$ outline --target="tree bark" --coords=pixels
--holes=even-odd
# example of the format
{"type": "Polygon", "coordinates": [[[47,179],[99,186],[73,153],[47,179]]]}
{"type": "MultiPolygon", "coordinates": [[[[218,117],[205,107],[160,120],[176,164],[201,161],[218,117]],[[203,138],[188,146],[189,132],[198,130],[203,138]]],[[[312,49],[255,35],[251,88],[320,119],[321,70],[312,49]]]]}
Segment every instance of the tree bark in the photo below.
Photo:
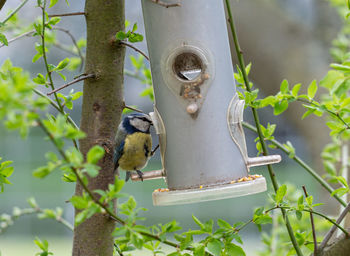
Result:
{"type": "MultiPolygon", "coordinates": [[[[99,189],[106,190],[109,184],[114,182],[113,163],[113,150],[114,138],[120,119],[123,107],[123,72],[125,52],[125,48],[115,44],[115,34],[125,28],[125,4],[124,0],[86,0],[85,11],[87,30],[87,38],[86,61],[85,74],[96,74],[96,79],[88,79],[84,81],[81,128],[88,136],[80,141],[80,150],[85,155],[92,146],[98,144],[104,147],[106,152],[105,157],[98,163],[101,168],[98,176],[93,179],[89,179],[88,187],[92,190],[99,189]]],[[[115,224],[107,215],[101,214],[96,214],[75,228],[74,232],[73,251],[73,256],[113,256],[113,238],[111,234],[114,230],[115,224]]],[[[82,192],[81,185],[76,183],[76,194],[81,196],[82,192]]]]}
{"type": "Polygon", "coordinates": [[[6,2],[6,0],[0,0],[0,11],[6,2]]]}
{"type": "MultiPolygon", "coordinates": [[[[319,251],[319,256],[348,256],[350,251],[350,239],[345,237],[345,235],[343,234],[338,237],[330,241],[326,247],[320,252],[319,251]]],[[[350,231],[348,228],[347,231],[350,231]]]]}

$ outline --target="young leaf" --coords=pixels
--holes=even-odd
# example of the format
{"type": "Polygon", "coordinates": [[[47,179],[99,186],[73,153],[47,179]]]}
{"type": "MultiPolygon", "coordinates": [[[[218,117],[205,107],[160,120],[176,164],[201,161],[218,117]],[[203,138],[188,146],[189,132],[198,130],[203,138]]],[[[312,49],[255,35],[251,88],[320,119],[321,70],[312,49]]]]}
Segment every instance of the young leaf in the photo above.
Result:
{"type": "Polygon", "coordinates": [[[307,94],[309,98],[309,99],[313,99],[316,93],[318,88],[316,80],[313,80],[309,86],[308,88],[308,92],[307,94]]]}
{"type": "Polygon", "coordinates": [[[235,244],[231,243],[226,246],[226,248],[228,255],[241,256],[246,256],[246,255],[243,249],[239,246],[235,244]]]}
{"type": "Polygon", "coordinates": [[[6,36],[4,34],[0,33],[0,42],[5,45],[8,46],[8,42],[6,36]]]}
{"type": "Polygon", "coordinates": [[[287,190],[287,186],[284,184],[281,186],[280,186],[276,193],[275,199],[276,203],[277,204],[281,203],[283,199],[286,194],[287,190]]]}
{"type": "Polygon", "coordinates": [[[283,80],[283,81],[280,86],[280,90],[283,94],[287,94],[289,91],[289,84],[287,80],[283,80]]]}
{"type": "Polygon", "coordinates": [[[283,100],[281,101],[276,103],[274,107],[274,115],[278,115],[284,112],[288,107],[288,102],[287,100],[283,100]]]}
{"type": "Polygon", "coordinates": [[[87,162],[93,164],[97,164],[100,159],[104,156],[105,152],[103,148],[100,146],[96,145],[92,147],[87,154],[87,162]]]}
{"type": "Polygon", "coordinates": [[[222,244],[219,240],[215,239],[214,239],[207,244],[208,251],[212,253],[212,254],[216,256],[220,256],[221,254],[222,244]]]}

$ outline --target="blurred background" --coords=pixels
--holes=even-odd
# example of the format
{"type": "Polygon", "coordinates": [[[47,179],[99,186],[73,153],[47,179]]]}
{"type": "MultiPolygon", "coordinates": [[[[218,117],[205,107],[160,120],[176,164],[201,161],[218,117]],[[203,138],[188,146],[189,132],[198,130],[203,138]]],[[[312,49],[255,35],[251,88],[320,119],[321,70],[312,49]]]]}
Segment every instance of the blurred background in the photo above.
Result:
{"type": "MultiPolygon", "coordinates": [[[[238,29],[239,40],[247,63],[252,62],[251,78],[264,96],[276,93],[283,79],[287,79],[291,84],[302,83],[305,89],[313,79],[320,80],[326,73],[330,62],[329,47],[341,26],[341,22],[335,10],[329,6],[328,1],[314,0],[247,0],[243,1],[233,0],[232,7],[238,29]]],[[[73,223],[73,207],[66,201],[73,195],[75,185],[62,182],[58,170],[43,180],[32,177],[33,170],[45,163],[44,153],[55,150],[38,129],[33,129],[27,139],[23,141],[16,132],[10,133],[0,126],[0,155],[4,160],[14,160],[15,172],[10,179],[13,184],[6,186],[6,192],[0,195],[0,214],[6,213],[11,214],[13,207],[28,207],[26,199],[33,196],[42,208],[51,208],[60,207],[64,209],[64,217],[73,223]]],[[[221,218],[231,223],[250,220],[254,208],[265,205],[268,200],[268,192],[244,197],[189,205],[158,207],[153,207],[151,195],[154,189],[166,187],[163,180],[138,183],[127,182],[125,191],[134,196],[139,206],[150,209],[144,213],[149,225],[168,222],[175,218],[185,229],[195,228],[191,215],[193,214],[203,221],[221,218]]],[[[37,251],[32,240],[37,236],[49,241],[51,250],[57,255],[67,256],[71,254],[71,244],[72,234],[70,230],[52,220],[38,220],[35,215],[21,217],[0,236],[0,250],[2,256],[31,255],[37,251]]],[[[274,117],[269,109],[261,111],[261,121],[265,126],[268,122],[277,124],[275,136],[281,142],[292,141],[298,155],[314,166],[321,167],[319,156],[321,149],[329,141],[327,128],[319,123],[317,119],[311,116],[301,123],[301,116],[305,110],[295,104],[282,116],[274,117]]],[[[332,200],[301,168],[290,161],[282,152],[271,152],[282,154],[283,161],[274,167],[280,183],[290,182],[300,189],[304,184],[317,201],[325,202],[328,210],[332,208],[332,200]]],[[[0,48],[0,64],[7,59],[26,70],[34,77],[40,72],[45,73],[42,60],[32,63],[32,58],[35,54],[34,43],[38,38],[26,37],[12,43],[7,47],[0,48]]],[[[125,98],[127,104],[137,106],[145,112],[152,111],[153,106],[147,97],[139,97],[140,92],[146,87],[139,80],[125,76],[125,98]]],[[[63,17],[58,26],[69,30],[77,40],[86,36],[84,16],[63,17]]],[[[132,24],[137,22],[139,33],[144,34],[141,4],[139,0],[126,0],[126,18],[132,24]]],[[[254,255],[261,245],[257,228],[252,225],[242,233],[247,255],[254,255]]],[[[69,9],[64,1],[60,1],[55,7],[48,10],[49,14],[84,11],[84,1],[70,1],[69,9]]],[[[19,13],[19,17],[30,25],[40,14],[39,8],[35,8],[36,1],[29,1],[19,13]]],[[[71,55],[58,47],[50,49],[49,63],[56,63],[71,55]]],[[[20,0],[7,1],[0,13],[0,21],[4,19],[8,13],[20,4],[20,0]]],[[[247,130],[246,137],[250,157],[256,155],[254,140],[256,136],[247,130]]],[[[127,49],[126,64],[125,68],[132,71],[133,67],[130,60],[130,55],[138,56],[134,50],[127,49]]],[[[71,115],[79,124],[81,100],[78,100],[71,115]]],[[[63,45],[71,45],[71,39],[64,33],[57,32],[57,37],[63,45]]],[[[148,170],[161,168],[158,154],[147,167],[148,170]]],[[[271,186],[266,167],[253,169],[253,173],[263,174],[271,186]]],[[[67,94],[73,87],[75,91],[82,90],[82,83],[78,83],[62,92],[67,94]]],[[[135,45],[147,54],[147,46],[145,40],[135,45]]],[[[79,70],[75,73],[67,73],[67,81],[72,80],[74,76],[79,75],[79,70]]],[[[249,109],[245,113],[245,120],[253,124],[249,109]]],[[[63,84],[62,80],[57,78],[56,85],[63,84]]],[[[45,92],[47,88],[38,88],[45,92]]],[[[232,61],[236,63],[235,54],[232,61]]]]}

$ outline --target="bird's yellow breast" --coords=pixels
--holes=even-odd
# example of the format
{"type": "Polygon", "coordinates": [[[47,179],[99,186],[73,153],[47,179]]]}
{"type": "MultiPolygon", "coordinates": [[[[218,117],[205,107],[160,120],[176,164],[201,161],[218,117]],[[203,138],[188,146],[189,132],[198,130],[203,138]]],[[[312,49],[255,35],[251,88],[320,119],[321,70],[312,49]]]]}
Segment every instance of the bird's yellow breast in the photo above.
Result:
{"type": "Polygon", "coordinates": [[[126,136],[122,157],[118,161],[120,167],[124,170],[130,171],[135,170],[139,170],[143,168],[147,163],[149,157],[150,157],[152,145],[152,142],[150,134],[143,133],[139,132],[134,133],[126,136]]]}

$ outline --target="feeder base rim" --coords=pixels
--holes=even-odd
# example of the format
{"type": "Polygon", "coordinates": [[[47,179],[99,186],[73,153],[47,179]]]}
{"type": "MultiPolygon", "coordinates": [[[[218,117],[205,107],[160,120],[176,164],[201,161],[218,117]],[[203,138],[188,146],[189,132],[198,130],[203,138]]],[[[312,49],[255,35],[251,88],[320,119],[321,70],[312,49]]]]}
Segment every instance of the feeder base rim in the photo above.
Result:
{"type": "Polygon", "coordinates": [[[162,206],[171,205],[188,204],[208,201],[215,200],[224,199],[250,195],[266,191],[267,189],[265,177],[261,177],[254,180],[230,184],[220,185],[200,188],[179,190],[164,191],[162,192],[155,191],[152,195],[153,201],[153,206],[162,206]]]}

